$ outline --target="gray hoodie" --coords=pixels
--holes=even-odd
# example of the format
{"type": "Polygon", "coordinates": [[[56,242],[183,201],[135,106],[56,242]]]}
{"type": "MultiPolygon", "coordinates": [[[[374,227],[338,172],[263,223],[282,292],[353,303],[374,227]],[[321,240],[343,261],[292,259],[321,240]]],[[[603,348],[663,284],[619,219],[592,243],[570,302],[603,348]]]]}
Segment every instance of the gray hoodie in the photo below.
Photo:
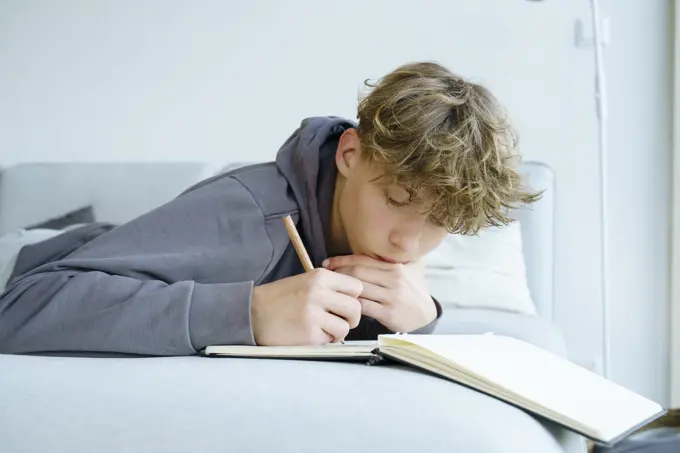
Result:
{"type": "MultiPolygon", "coordinates": [[[[340,133],[355,125],[340,117],[307,118],[279,150],[275,161],[246,167],[202,181],[168,203],[120,226],[94,225],[69,232],[22,250],[14,277],[0,298],[0,353],[62,352],[108,352],[153,355],[191,355],[211,344],[254,344],[250,304],[253,287],[304,272],[280,218],[291,214],[316,268],[327,256],[325,245],[336,174],[334,155],[340,133]]],[[[347,339],[371,339],[390,331],[373,319],[364,317],[347,339]]],[[[414,333],[432,333],[437,320],[414,333]]],[[[438,319],[442,308],[437,303],[438,319]]]]}

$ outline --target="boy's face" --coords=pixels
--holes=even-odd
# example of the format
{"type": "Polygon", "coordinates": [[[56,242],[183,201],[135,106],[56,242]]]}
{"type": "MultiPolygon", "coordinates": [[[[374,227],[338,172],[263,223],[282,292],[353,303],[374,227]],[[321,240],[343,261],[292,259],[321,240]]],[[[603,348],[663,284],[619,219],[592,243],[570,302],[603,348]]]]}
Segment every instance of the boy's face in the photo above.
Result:
{"type": "Polygon", "coordinates": [[[338,179],[334,198],[332,234],[336,247],[348,249],[354,254],[363,254],[385,261],[404,263],[417,261],[436,247],[446,237],[447,232],[443,227],[433,224],[423,212],[428,203],[427,199],[406,205],[410,197],[407,191],[397,186],[388,187],[378,184],[377,180],[383,173],[378,165],[369,163],[368,159],[362,158],[359,138],[355,129],[349,129],[343,134],[336,152],[336,164],[338,168],[338,179]]]}

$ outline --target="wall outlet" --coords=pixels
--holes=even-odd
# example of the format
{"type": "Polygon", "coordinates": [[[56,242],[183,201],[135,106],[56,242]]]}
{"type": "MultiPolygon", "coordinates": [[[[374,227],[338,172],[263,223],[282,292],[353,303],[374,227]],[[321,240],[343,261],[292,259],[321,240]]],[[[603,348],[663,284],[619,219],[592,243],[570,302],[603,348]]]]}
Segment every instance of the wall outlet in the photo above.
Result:
{"type": "MultiPolygon", "coordinates": [[[[574,43],[577,48],[593,48],[595,43],[594,37],[594,33],[592,25],[592,21],[585,21],[577,18],[574,25],[574,43]]],[[[610,38],[610,21],[608,17],[605,17],[601,19],[602,24],[600,30],[602,43],[605,48],[609,44],[610,38]]]]}

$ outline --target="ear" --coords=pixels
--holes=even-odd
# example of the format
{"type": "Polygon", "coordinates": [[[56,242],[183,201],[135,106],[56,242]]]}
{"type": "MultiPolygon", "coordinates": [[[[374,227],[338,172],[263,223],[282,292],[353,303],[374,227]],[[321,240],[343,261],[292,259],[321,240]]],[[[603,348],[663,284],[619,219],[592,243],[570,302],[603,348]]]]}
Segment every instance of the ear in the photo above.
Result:
{"type": "Polygon", "coordinates": [[[358,167],[361,157],[361,147],[359,137],[356,129],[352,128],[345,130],[341,136],[338,145],[335,158],[337,167],[340,174],[345,177],[348,177],[350,173],[358,167]]]}

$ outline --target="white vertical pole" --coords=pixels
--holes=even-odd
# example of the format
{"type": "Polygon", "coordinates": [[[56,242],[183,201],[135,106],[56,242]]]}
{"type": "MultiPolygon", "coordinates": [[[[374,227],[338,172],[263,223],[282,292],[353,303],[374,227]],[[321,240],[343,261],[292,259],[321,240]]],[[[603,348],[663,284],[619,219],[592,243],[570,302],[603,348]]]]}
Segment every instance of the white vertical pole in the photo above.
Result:
{"type": "Polygon", "coordinates": [[[598,0],[590,0],[591,5],[595,54],[595,93],[596,109],[598,120],[598,132],[599,138],[598,143],[600,162],[600,190],[601,208],[600,212],[601,220],[601,273],[602,277],[601,288],[602,318],[603,374],[607,379],[611,377],[611,343],[610,320],[611,310],[609,296],[609,288],[610,278],[608,274],[609,266],[609,242],[607,209],[608,193],[607,153],[608,149],[606,81],[602,51],[603,42],[601,34],[601,24],[598,0]]]}
{"type": "Polygon", "coordinates": [[[671,358],[670,393],[671,407],[680,408],[680,3],[676,0],[674,4],[673,41],[673,88],[674,92],[673,103],[673,134],[672,145],[673,149],[672,158],[673,162],[672,179],[672,242],[671,253],[672,257],[670,278],[671,282],[671,308],[670,343],[671,358]]]}

